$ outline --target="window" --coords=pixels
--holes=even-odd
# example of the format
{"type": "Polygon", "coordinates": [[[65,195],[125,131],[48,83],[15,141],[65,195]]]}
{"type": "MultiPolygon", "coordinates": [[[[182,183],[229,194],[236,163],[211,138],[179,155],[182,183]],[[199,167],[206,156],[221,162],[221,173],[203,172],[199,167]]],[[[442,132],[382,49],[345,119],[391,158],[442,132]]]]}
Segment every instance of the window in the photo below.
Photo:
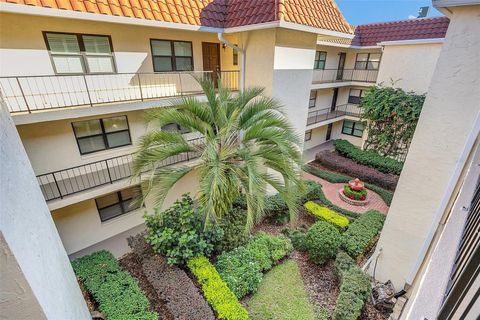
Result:
{"type": "Polygon", "coordinates": [[[126,115],[102,119],[98,119],[76,122],[72,123],[72,125],[81,155],[108,149],[119,147],[131,144],[131,140],[127,118],[126,115]]]}
{"type": "MultiPolygon", "coordinates": [[[[233,50],[233,65],[238,66],[238,51],[234,49],[233,50]]],[[[238,46],[236,43],[235,46],[238,46]]]]}
{"type": "Polygon", "coordinates": [[[310,93],[309,104],[309,108],[314,108],[316,105],[316,99],[317,91],[311,91],[310,93]]]}
{"type": "Polygon", "coordinates": [[[380,67],[379,66],[381,55],[380,53],[358,53],[356,57],[355,68],[355,69],[368,70],[376,70],[380,67]]]}
{"type": "Polygon", "coordinates": [[[192,43],[184,41],[156,40],[151,39],[151,46],[153,61],[154,72],[179,71],[190,71],[194,69],[193,64],[192,43]]]}
{"type": "Polygon", "coordinates": [[[361,104],[361,101],[364,96],[365,92],[364,90],[358,89],[350,89],[348,100],[348,103],[357,104],[361,104]]]}
{"type": "Polygon", "coordinates": [[[112,73],[116,72],[112,46],[111,45],[110,36],[73,34],[46,32],[44,34],[47,47],[50,53],[55,72],[58,74],[107,73],[112,73]]]}
{"type": "Polygon", "coordinates": [[[127,213],[134,210],[140,208],[140,205],[134,201],[136,197],[141,196],[141,191],[140,187],[137,186],[125,189],[106,195],[95,199],[96,205],[99,213],[100,219],[103,222],[127,213]]]}
{"type": "Polygon", "coordinates": [[[324,70],[325,68],[327,53],[328,52],[320,51],[316,51],[314,66],[314,69],[320,69],[324,70]]]}
{"type": "Polygon", "coordinates": [[[342,133],[344,134],[351,135],[357,137],[362,137],[364,129],[364,123],[360,122],[356,122],[348,120],[344,120],[342,129],[342,133]]]}
{"type": "Polygon", "coordinates": [[[308,130],[305,132],[305,136],[304,141],[308,141],[311,140],[312,134],[312,130],[308,130]]]}

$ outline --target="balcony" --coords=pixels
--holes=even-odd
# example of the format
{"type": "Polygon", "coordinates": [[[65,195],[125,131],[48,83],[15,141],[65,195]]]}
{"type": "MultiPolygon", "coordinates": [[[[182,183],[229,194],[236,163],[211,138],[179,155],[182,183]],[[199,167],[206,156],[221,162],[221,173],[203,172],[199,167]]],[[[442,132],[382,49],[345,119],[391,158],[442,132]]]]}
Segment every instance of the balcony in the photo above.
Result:
{"type": "Polygon", "coordinates": [[[235,91],[239,89],[239,71],[223,71],[219,72],[205,71],[196,71],[192,72],[140,73],[132,73],[68,75],[34,76],[0,77],[0,90],[10,112],[14,114],[21,113],[29,113],[66,108],[85,106],[95,107],[108,104],[132,101],[141,101],[198,94],[202,93],[201,87],[194,78],[208,77],[230,90],[235,91]]]}
{"type": "MultiPolygon", "coordinates": [[[[129,154],[120,156],[90,163],[83,165],[43,174],[37,176],[37,180],[46,201],[58,199],[97,187],[113,183],[128,178],[132,176],[132,170],[133,154],[129,154]]],[[[163,160],[159,167],[164,167],[193,160],[201,155],[197,152],[190,152],[184,155],[171,157],[163,160]]],[[[194,145],[203,143],[204,137],[188,140],[194,145]]]]}
{"type": "Polygon", "coordinates": [[[349,104],[342,105],[336,106],[333,112],[330,107],[314,111],[308,113],[307,126],[315,124],[332,119],[344,116],[361,117],[361,108],[357,105],[349,104]]]}
{"type": "Polygon", "coordinates": [[[313,75],[312,83],[315,84],[333,83],[342,82],[352,82],[375,83],[378,76],[378,70],[371,70],[349,69],[325,69],[323,70],[314,70],[313,75]]]}

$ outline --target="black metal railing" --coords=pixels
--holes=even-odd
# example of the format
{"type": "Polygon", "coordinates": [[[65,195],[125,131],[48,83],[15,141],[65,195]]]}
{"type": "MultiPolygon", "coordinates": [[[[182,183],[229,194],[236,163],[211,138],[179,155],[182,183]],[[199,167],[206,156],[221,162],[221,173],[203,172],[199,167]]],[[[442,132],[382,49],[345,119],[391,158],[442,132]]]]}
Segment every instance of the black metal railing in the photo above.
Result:
{"type": "MultiPolygon", "coordinates": [[[[132,170],[133,154],[127,154],[74,167],[43,174],[37,176],[37,179],[46,201],[57,199],[80,192],[128,178],[132,176],[132,170]]],[[[192,160],[199,157],[200,153],[196,151],[170,157],[162,161],[159,167],[164,167],[175,164],[192,160]]],[[[200,144],[204,142],[204,137],[188,140],[194,145],[200,144]]]]}
{"type": "Polygon", "coordinates": [[[172,97],[195,94],[200,94],[202,90],[195,78],[202,77],[208,77],[214,79],[216,83],[221,83],[223,87],[235,91],[239,89],[239,71],[222,71],[218,72],[206,71],[194,71],[190,72],[132,73],[69,75],[0,77],[0,87],[1,93],[11,113],[30,112],[80,106],[92,106],[131,101],[142,101],[152,99],[172,97]]]}
{"type": "Polygon", "coordinates": [[[343,105],[335,106],[335,110],[331,110],[331,108],[325,108],[315,111],[309,112],[307,120],[307,126],[310,125],[331,119],[343,116],[351,116],[361,118],[361,110],[358,105],[350,104],[343,105]]]}
{"type": "Polygon", "coordinates": [[[372,70],[350,69],[325,69],[321,70],[314,70],[313,75],[312,83],[323,83],[352,81],[357,82],[364,82],[375,83],[377,79],[378,75],[378,70],[372,70]]]}

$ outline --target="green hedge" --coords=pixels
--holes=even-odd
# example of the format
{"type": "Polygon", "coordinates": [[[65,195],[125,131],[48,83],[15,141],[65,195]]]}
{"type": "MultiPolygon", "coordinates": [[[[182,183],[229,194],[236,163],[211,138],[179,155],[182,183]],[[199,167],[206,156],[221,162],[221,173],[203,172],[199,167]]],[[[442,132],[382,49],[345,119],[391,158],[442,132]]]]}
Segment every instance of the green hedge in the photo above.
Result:
{"type": "Polygon", "coordinates": [[[347,228],[349,224],[349,220],[345,217],[327,208],[323,207],[312,201],[309,201],[304,204],[305,209],[311,213],[311,214],[320,219],[330,223],[341,231],[343,231],[347,228]]]}
{"type": "Polygon", "coordinates": [[[370,298],[371,286],[369,278],[349,256],[343,251],[338,252],[335,264],[337,274],[340,280],[340,291],[333,316],[333,320],[348,320],[357,319],[361,314],[365,302],[370,298]]]}
{"type": "Polygon", "coordinates": [[[99,305],[99,310],[104,313],[108,320],[123,320],[127,319],[136,320],[154,320],[158,319],[158,314],[154,312],[149,312],[149,301],[139,287],[135,279],[127,272],[121,270],[118,262],[110,252],[106,251],[98,251],[88,256],[82,257],[73,261],[72,266],[77,276],[83,283],[85,287],[92,295],[99,305]]]}
{"type": "Polygon", "coordinates": [[[337,228],[336,228],[331,224],[325,221],[318,221],[308,230],[305,241],[310,259],[315,263],[320,265],[323,264],[331,258],[335,257],[341,242],[341,235],[337,228]]]}
{"type": "Polygon", "coordinates": [[[236,296],[239,299],[250,293],[256,292],[259,286],[263,276],[262,272],[271,269],[274,264],[287,255],[293,250],[292,244],[288,238],[284,236],[274,236],[259,232],[249,240],[247,244],[239,247],[229,252],[225,252],[218,257],[216,267],[221,277],[236,296]]]}
{"type": "Polygon", "coordinates": [[[364,253],[368,249],[376,235],[381,231],[385,218],[383,214],[374,210],[370,210],[363,214],[350,225],[347,231],[343,234],[342,247],[349,255],[355,258],[364,253]]]}
{"type": "MultiPolygon", "coordinates": [[[[310,165],[306,165],[304,170],[318,177],[328,181],[332,183],[348,183],[348,181],[352,180],[352,177],[320,169],[310,165]]],[[[393,193],[384,189],[373,184],[368,183],[364,183],[366,188],[373,191],[379,195],[384,201],[390,207],[393,197],[393,193]]]]}
{"type": "Polygon", "coordinates": [[[190,259],[187,263],[188,268],[196,278],[198,282],[202,287],[205,298],[215,311],[219,319],[224,320],[244,320],[249,319],[248,313],[222,279],[217,271],[207,258],[202,256],[190,259]]]}
{"type": "Polygon", "coordinates": [[[391,173],[396,175],[400,175],[403,167],[403,163],[393,159],[383,156],[376,152],[372,150],[362,150],[352,144],[346,140],[338,139],[333,142],[334,145],[337,152],[346,157],[351,159],[360,164],[366,165],[376,169],[384,173],[391,173]]]}

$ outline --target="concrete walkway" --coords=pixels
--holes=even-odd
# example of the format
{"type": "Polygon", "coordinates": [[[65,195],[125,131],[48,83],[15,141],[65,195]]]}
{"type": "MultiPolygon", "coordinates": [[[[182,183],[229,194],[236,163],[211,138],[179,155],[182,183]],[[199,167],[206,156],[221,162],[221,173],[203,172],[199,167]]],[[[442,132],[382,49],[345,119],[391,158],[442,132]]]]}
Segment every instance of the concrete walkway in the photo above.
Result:
{"type": "Polygon", "coordinates": [[[322,189],[327,199],[331,201],[335,205],[341,208],[357,213],[364,213],[369,210],[373,209],[378,211],[386,215],[389,208],[378,194],[368,189],[368,194],[367,196],[370,201],[366,206],[355,206],[347,203],[340,199],[338,192],[345,184],[343,183],[331,183],[325,180],[306,172],[303,172],[304,179],[311,180],[316,182],[322,185],[322,189]]]}
{"type": "Polygon", "coordinates": [[[311,162],[311,161],[315,160],[315,155],[320,152],[326,150],[333,150],[334,148],[333,143],[333,139],[328,141],[321,144],[306,150],[304,150],[303,155],[303,159],[305,163],[311,162]]]}

